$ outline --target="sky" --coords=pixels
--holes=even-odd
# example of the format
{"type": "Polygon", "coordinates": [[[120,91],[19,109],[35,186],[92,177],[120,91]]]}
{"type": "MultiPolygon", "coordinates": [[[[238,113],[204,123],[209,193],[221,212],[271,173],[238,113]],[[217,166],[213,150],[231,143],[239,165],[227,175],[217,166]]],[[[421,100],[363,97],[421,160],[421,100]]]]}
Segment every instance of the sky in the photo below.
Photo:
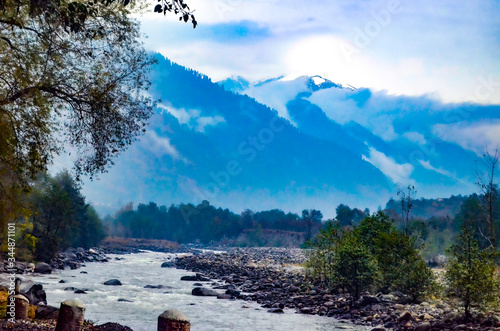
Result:
{"type": "Polygon", "coordinates": [[[195,30],[190,23],[181,23],[173,14],[165,16],[151,12],[140,17],[143,32],[149,37],[145,41],[146,49],[159,52],[179,64],[198,70],[216,81],[239,75],[251,81],[257,81],[279,76],[294,78],[303,75],[320,75],[339,83],[385,92],[390,95],[427,96],[446,103],[471,102],[485,104],[500,104],[500,10],[500,1],[468,0],[458,3],[452,0],[434,1],[383,0],[363,1],[341,0],[332,1],[264,0],[185,0],[194,12],[199,25],[195,30]]]}

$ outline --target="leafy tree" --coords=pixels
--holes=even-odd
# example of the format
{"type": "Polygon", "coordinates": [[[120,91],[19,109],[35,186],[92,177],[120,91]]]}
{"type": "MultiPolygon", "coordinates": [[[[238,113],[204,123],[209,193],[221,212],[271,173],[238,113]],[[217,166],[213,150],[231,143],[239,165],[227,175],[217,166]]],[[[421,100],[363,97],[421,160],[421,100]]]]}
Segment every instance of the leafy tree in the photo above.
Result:
{"type": "Polygon", "coordinates": [[[41,176],[35,184],[33,191],[30,195],[30,201],[32,205],[33,213],[31,220],[33,227],[32,235],[37,239],[35,256],[37,260],[49,261],[57,252],[70,246],[90,247],[95,245],[106,236],[100,220],[92,207],[87,204],[76,182],[68,172],[64,170],[53,178],[47,175],[41,176]]]}
{"type": "Polygon", "coordinates": [[[359,297],[361,292],[370,289],[377,279],[377,263],[370,251],[358,237],[353,232],[348,231],[341,239],[337,246],[335,251],[334,268],[338,285],[347,289],[353,296],[356,301],[359,297]]]}
{"type": "Polygon", "coordinates": [[[466,319],[470,319],[471,315],[471,308],[475,307],[482,309],[492,305],[498,301],[498,294],[500,290],[498,276],[495,263],[495,254],[492,248],[481,249],[468,228],[463,227],[462,233],[458,237],[456,243],[447,251],[450,255],[450,259],[446,268],[445,278],[447,282],[448,292],[450,297],[458,299],[461,303],[464,310],[464,315],[466,319]]]}
{"type": "Polygon", "coordinates": [[[305,265],[309,276],[318,280],[329,288],[334,288],[337,284],[336,274],[334,261],[337,244],[343,234],[338,222],[327,221],[324,228],[320,230],[320,231],[316,237],[306,242],[304,252],[307,259],[305,265]]]}
{"type": "Polygon", "coordinates": [[[427,266],[415,247],[415,238],[406,235],[397,229],[393,228],[390,232],[380,232],[375,241],[375,256],[379,266],[381,276],[380,281],[381,291],[396,290],[408,295],[411,301],[415,302],[420,300],[430,289],[434,280],[433,272],[427,266]]]}

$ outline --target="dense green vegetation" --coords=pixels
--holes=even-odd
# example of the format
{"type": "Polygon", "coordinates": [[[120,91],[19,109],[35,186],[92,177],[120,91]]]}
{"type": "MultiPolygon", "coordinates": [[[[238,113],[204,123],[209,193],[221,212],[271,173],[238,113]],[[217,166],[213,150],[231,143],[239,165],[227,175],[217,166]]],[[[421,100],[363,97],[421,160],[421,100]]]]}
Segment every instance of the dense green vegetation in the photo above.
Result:
{"type": "Polygon", "coordinates": [[[83,247],[87,248],[96,246],[100,241],[106,237],[106,231],[101,221],[93,207],[85,202],[85,198],[81,193],[78,184],[68,171],[64,171],[53,177],[46,174],[40,176],[32,185],[31,192],[25,196],[24,204],[29,211],[29,216],[19,220],[16,229],[16,257],[20,260],[50,261],[56,253],[69,247],[83,247]]]}
{"type": "Polygon", "coordinates": [[[110,230],[110,234],[125,237],[159,239],[165,239],[182,243],[197,242],[206,243],[244,236],[245,240],[238,243],[242,245],[259,246],[265,244],[266,240],[264,230],[279,230],[302,233],[309,237],[318,232],[322,225],[322,213],[316,210],[304,210],[301,216],[276,209],[258,212],[247,210],[238,215],[227,209],[213,207],[207,200],[197,205],[187,204],[160,206],[153,202],[146,204],[139,204],[135,210],[132,204],[126,205],[112,217],[107,217],[105,221],[110,230]]]}
{"type": "Polygon", "coordinates": [[[400,193],[399,203],[392,199],[387,205],[392,208],[358,220],[361,212],[341,204],[337,209],[337,219],[328,222],[315,238],[308,242],[306,267],[312,280],[333,290],[342,290],[351,294],[354,301],[364,291],[388,293],[394,291],[404,294],[409,301],[417,302],[431,294],[450,301],[463,309],[465,320],[470,320],[476,311],[480,313],[498,307],[500,288],[500,277],[498,265],[498,243],[496,236],[500,229],[500,202],[498,188],[494,181],[498,158],[498,148],[494,156],[486,153],[484,157],[485,175],[477,175],[481,195],[474,194],[468,197],[455,197],[431,201],[424,199],[412,200],[416,191],[412,185],[400,193]],[[432,252],[426,246],[439,253],[446,249],[447,263],[443,259],[444,275],[439,283],[435,276],[422,257],[432,252]],[[422,215],[433,216],[426,219],[409,216],[416,205],[422,215]],[[442,211],[451,212],[458,210],[457,215],[444,215],[442,211]],[[438,215],[428,214],[430,210],[439,211],[438,215]],[[433,242],[439,238],[438,244],[433,242]]]}
{"type": "Polygon", "coordinates": [[[316,238],[308,242],[307,247],[308,260],[306,264],[313,279],[332,289],[341,288],[352,294],[356,300],[362,291],[400,291],[406,294],[414,301],[420,299],[432,285],[433,279],[432,273],[418,253],[418,248],[414,239],[395,227],[387,215],[381,211],[371,216],[364,218],[358,225],[348,226],[341,226],[339,222],[330,222],[325,229],[322,229],[316,238]]]}

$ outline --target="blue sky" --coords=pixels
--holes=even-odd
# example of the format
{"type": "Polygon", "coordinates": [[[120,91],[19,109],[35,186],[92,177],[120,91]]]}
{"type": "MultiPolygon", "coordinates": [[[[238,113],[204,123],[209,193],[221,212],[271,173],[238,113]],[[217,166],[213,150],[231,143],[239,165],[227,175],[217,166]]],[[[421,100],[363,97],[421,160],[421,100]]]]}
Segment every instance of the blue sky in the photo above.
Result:
{"type": "Polygon", "coordinates": [[[336,82],[385,91],[391,95],[426,95],[445,102],[469,102],[500,105],[500,1],[469,0],[465,1],[432,1],[384,0],[364,1],[340,0],[336,1],[258,0],[217,0],[211,1],[189,0],[190,7],[195,9],[199,26],[193,30],[191,24],[182,24],[174,17],[150,13],[141,17],[142,31],[150,37],[145,42],[147,49],[159,52],[182,65],[196,69],[218,81],[232,75],[240,75],[254,81],[282,75],[294,77],[304,74],[325,76],[336,82]]]}

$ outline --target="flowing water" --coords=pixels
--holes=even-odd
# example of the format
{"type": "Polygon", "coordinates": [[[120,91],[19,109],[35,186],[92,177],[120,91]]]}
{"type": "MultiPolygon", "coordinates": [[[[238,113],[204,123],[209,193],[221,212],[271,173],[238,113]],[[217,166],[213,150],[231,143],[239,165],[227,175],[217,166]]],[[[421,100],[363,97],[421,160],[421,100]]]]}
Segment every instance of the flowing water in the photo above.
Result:
{"type": "Polygon", "coordinates": [[[198,297],[190,295],[194,282],[180,281],[181,276],[195,274],[190,272],[173,268],[161,268],[161,263],[168,259],[172,254],[147,251],[139,254],[119,255],[124,260],[118,261],[114,259],[117,255],[110,254],[110,263],[89,263],[81,269],[57,271],[50,275],[42,276],[34,276],[26,279],[43,284],[47,294],[48,304],[58,307],[62,301],[72,298],[78,298],[86,307],[85,318],[99,324],[110,322],[116,322],[130,327],[134,330],[156,330],[158,317],[165,309],[178,309],[191,320],[191,331],[208,331],[215,330],[248,331],[264,330],[281,331],[338,330],[346,329],[359,330],[366,330],[365,328],[342,323],[332,318],[310,315],[296,314],[294,310],[285,309],[285,314],[276,314],[268,313],[256,303],[239,300],[226,300],[213,297],[198,297]],[[103,286],[104,281],[114,278],[119,279],[123,286],[103,286]],[[86,289],[87,294],[75,294],[71,291],[64,291],[65,286],[86,289]],[[145,285],[164,285],[172,288],[152,289],[145,289],[145,285]],[[134,302],[119,302],[120,297],[134,302]],[[62,279],[67,283],[58,283],[62,279]]]}

